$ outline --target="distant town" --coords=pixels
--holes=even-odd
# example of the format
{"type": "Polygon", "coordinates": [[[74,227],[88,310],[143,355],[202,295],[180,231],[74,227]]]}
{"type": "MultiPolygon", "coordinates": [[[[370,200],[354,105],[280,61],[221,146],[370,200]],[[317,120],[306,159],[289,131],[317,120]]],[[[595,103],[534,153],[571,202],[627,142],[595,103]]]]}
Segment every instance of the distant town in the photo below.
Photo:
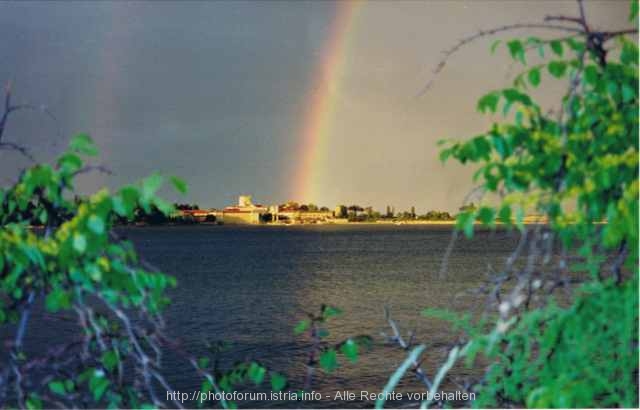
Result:
{"type": "Polygon", "coordinates": [[[251,195],[240,195],[236,205],[228,206],[222,209],[200,209],[197,205],[181,204],[175,204],[175,211],[169,218],[169,222],[186,224],[195,223],[240,224],[248,225],[265,224],[334,224],[357,223],[418,223],[422,221],[432,221],[451,222],[456,218],[448,212],[432,211],[422,215],[416,214],[415,207],[397,213],[393,206],[387,206],[384,212],[375,211],[371,206],[363,207],[356,205],[338,205],[331,209],[324,206],[320,207],[314,204],[301,204],[294,202],[268,206],[254,203],[251,195]]]}
{"type": "MultiPolygon", "coordinates": [[[[223,225],[292,225],[315,224],[395,224],[399,225],[414,224],[449,225],[455,223],[457,214],[451,214],[446,211],[439,211],[431,210],[424,214],[417,214],[414,206],[404,211],[396,211],[393,206],[388,205],[384,212],[379,212],[368,206],[364,207],[357,205],[336,205],[333,210],[324,206],[320,207],[314,204],[300,204],[296,202],[288,202],[283,204],[266,206],[262,204],[254,204],[251,195],[240,195],[236,205],[231,205],[221,209],[201,209],[197,204],[174,204],[174,211],[168,215],[153,206],[147,212],[140,209],[136,211],[132,220],[121,216],[115,221],[119,225],[185,225],[200,224],[223,225]]],[[[535,215],[526,215],[523,219],[524,224],[547,224],[546,218],[535,215]]],[[[459,212],[476,209],[476,205],[472,203],[459,208],[459,212]]]]}

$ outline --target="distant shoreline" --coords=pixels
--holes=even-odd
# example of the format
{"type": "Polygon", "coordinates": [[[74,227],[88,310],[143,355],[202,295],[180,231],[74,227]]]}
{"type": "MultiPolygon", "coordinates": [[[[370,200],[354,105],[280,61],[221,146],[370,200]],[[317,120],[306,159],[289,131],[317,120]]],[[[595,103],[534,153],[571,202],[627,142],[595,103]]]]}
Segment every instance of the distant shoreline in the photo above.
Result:
{"type": "MultiPolygon", "coordinates": [[[[220,223],[204,222],[192,224],[177,224],[173,223],[159,224],[142,224],[120,225],[115,225],[114,228],[125,228],[130,227],[134,228],[155,227],[192,227],[205,226],[232,227],[258,227],[262,228],[277,227],[302,227],[325,226],[384,226],[391,227],[414,226],[456,226],[456,220],[450,221],[425,221],[379,222],[331,222],[309,223],[268,223],[254,224],[220,223]]],[[[547,225],[547,223],[539,221],[526,221],[522,224],[526,226],[541,225],[547,225]]],[[[504,223],[496,221],[494,227],[506,227],[504,223]]],[[[482,227],[483,223],[476,221],[474,225],[482,227]]]]}
{"type": "Polygon", "coordinates": [[[113,227],[155,227],[168,226],[172,227],[195,226],[245,227],[297,227],[302,226],[306,227],[311,226],[393,226],[420,225],[433,225],[452,226],[456,224],[456,221],[407,221],[405,222],[330,222],[308,223],[270,223],[250,224],[228,223],[206,222],[202,222],[190,224],[171,223],[155,224],[147,224],[143,223],[137,224],[115,225],[113,227]]]}

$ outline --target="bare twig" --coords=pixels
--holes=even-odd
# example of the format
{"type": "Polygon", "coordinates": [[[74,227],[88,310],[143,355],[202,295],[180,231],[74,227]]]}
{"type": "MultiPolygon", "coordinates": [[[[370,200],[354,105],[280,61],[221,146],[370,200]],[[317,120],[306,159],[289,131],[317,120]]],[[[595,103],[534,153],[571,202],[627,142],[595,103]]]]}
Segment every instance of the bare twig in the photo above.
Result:
{"type": "Polygon", "coordinates": [[[638,29],[634,28],[612,31],[592,31],[587,22],[582,0],[578,0],[579,10],[580,17],[564,16],[546,16],[543,23],[519,23],[500,26],[491,29],[481,30],[473,34],[463,38],[451,47],[443,51],[443,57],[438,63],[432,71],[432,77],[420,91],[417,95],[419,97],[425,94],[432,86],[436,77],[444,68],[449,58],[465,46],[479,39],[504,32],[523,29],[538,29],[571,33],[575,35],[585,36],[587,40],[587,45],[591,44],[590,48],[597,51],[598,54],[606,54],[602,45],[606,41],[618,36],[638,33],[638,29]],[[555,21],[562,22],[566,22],[579,25],[579,28],[571,26],[549,23],[555,21]]]}
{"type": "MultiPolygon", "coordinates": [[[[396,343],[404,350],[411,348],[414,334],[412,331],[409,335],[411,341],[406,342],[402,336],[396,323],[391,317],[389,308],[385,305],[384,310],[385,318],[387,321],[393,332],[393,336],[388,336],[387,339],[391,342],[396,343]]],[[[432,388],[432,384],[427,375],[421,367],[421,363],[418,356],[411,363],[413,372],[415,373],[417,379],[425,385],[429,392],[432,388]]]]}
{"type": "Polygon", "coordinates": [[[479,39],[497,34],[503,32],[522,29],[543,29],[581,34],[585,32],[580,29],[558,25],[539,23],[516,23],[485,30],[481,30],[476,33],[463,38],[453,46],[443,51],[443,57],[432,71],[432,77],[420,91],[417,95],[419,97],[423,95],[430,89],[434,82],[436,77],[444,68],[449,58],[465,46],[479,39]]]}
{"type": "Polygon", "coordinates": [[[6,150],[15,151],[19,153],[26,158],[33,162],[37,161],[36,160],[26,147],[17,144],[12,142],[0,142],[0,150],[6,150]]]}
{"type": "Polygon", "coordinates": [[[56,116],[44,105],[38,106],[30,104],[23,104],[13,105],[11,101],[12,95],[11,86],[11,82],[7,82],[5,89],[4,108],[2,113],[0,116],[0,143],[0,147],[5,146],[6,148],[15,150],[21,153],[33,161],[33,157],[30,156],[25,148],[13,143],[4,142],[2,141],[10,113],[11,114],[18,111],[27,110],[41,112],[50,118],[56,125],[58,138],[62,137],[61,127],[56,116]]]}
{"type": "Polygon", "coordinates": [[[111,169],[104,165],[90,165],[82,168],[73,173],[72,176],[73,177],[84,174],[92,172],[96,172],[109,175],[113,175],[114,173],[111,169]]]}
{"type": "MultiPolygon", "coordinates": [[[[456,242],[459,236],[459,231],[455,228],[452,233],[451,238],[445,251],[442,261],[439,274],[439,278],[442,279],[444,278],[447,272],[448,268],[448,261],[452,252],[456,242]]],[[[472,204],[474,199],[481,201],[485,193],[485,188],[482,186],[477,186],[472,189],[467,194],[463,200],[463,205],[469,205],[470,201],[472,204]]]]}

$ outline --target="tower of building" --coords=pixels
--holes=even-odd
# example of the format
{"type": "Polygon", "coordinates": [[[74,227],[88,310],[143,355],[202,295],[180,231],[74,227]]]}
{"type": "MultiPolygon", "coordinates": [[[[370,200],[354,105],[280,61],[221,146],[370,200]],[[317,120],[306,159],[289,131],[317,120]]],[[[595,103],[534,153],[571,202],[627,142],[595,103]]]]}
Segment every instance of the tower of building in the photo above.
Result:
{"type": "Polygon", "coordinates": [[[241,195],[239,196],[238,205],[240,207],[250,207],[253,205],[252,202],[252,196],[250,195],[241,195]]]}

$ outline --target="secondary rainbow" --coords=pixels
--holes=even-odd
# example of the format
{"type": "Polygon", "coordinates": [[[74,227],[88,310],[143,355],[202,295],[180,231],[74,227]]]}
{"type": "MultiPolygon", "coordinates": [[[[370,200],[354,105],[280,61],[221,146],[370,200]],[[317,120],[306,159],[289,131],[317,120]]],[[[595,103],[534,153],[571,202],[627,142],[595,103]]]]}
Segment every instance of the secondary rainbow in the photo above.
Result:
{"type": "Polygon", "coordinates": [[[307,108],[302,125],[300,144],[296,156],[298,160],[293,189],[292,199],[303,202],[316,202],[321,200],[320,193],[323,183],[322,179],[329,163],[329,142],[336,114],[336,102],[340,94],[348,59],[350,45],[355,28],[358,12],[364,3],[360,0],[344,0],[336,3],[336,9],[328,37],[322,50],[319,66],[313,76],[311,87],[308,92],[307,108]]]}

